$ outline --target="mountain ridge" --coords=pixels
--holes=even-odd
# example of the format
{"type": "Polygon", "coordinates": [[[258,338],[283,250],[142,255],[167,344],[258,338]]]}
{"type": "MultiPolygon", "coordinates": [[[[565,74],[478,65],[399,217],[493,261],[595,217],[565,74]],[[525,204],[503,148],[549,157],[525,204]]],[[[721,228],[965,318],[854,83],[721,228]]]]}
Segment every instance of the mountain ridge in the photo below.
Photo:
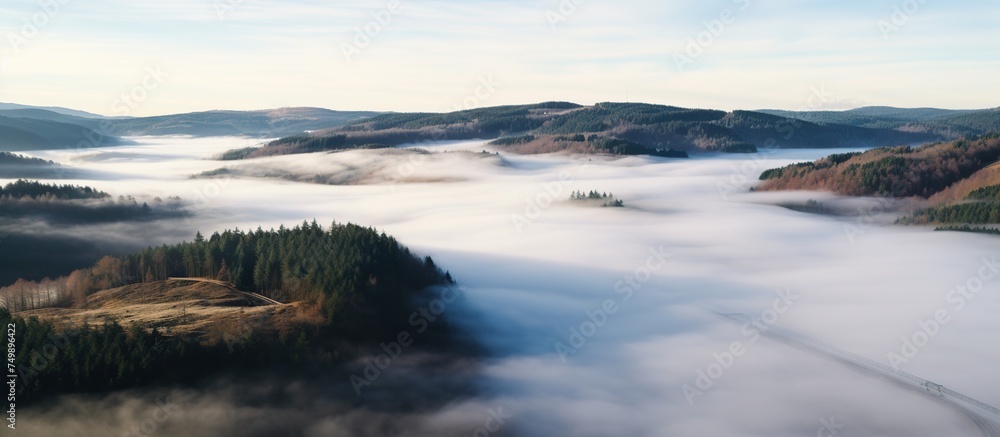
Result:
{"type": "Polygon", "coordinates": [[[337,127],[279,139],[259,148],[231,153],[229,158],[246,158],[347,149],[377,145],[382,147],[442,140],[499,140],[490,144],[519,153],[547,153],[558,151],[610,153],[604,145],[610,141],[626,142],[621,150],[646,150],[651,154],[679,151],[753,152],[763,147],[806,148],[874,147],[896,145],[914,145],[957,138],[962,135],[981,134],[1000,129],[1000,115],[989,111],[946,115],[958,117],[976,116],[967,123],[938,121],[933,124],[919,125],[922,119],[914,114],[905,120],[875,125],[854,122],[847,124],[806,120],[753,111],[724,111],[642,103],[607,102],[586,106],[570,102],[544,102],[532,104],[478,108],[446,113],[397,113],[383,114],[337,127]]]}
{"type": "Polygon", "coordinates": [[[193,136],[245,136],[276,139],[263,147],[226,154],[232,158],[256,157],[377,146],[382,147],[441,140],[501,140],[507,137],[520,137],[519,142],[501,141],[496,146],[520,153],[548,153],[554,151],[577,151],[615,154],[618,149],[633,154],[647,150],[651,155],[690,151],[753,152],[762,147],[797,148],[878,147],[896,145],[914,145],[1000,131],[1000,108],[976,110],[874,106],[841,111],[721,110],[690,108],[658,104],[605,102],[587,106],[569,102],[554,102],[486,107],[443,113],[424,112],[404,113],[365,111],[340,111],[310,107],[291,107],[248,111],[216,110],[145,117],[93,118],[94,114],[54,107],[49,108],[0,103],[0,134],[9,140],[0,150],[12,151],[51,148],[90,147],[121,144],[120,136],[188,135],[193,136]],[[617,143],[609,152],[608,141],[617,143]]]}

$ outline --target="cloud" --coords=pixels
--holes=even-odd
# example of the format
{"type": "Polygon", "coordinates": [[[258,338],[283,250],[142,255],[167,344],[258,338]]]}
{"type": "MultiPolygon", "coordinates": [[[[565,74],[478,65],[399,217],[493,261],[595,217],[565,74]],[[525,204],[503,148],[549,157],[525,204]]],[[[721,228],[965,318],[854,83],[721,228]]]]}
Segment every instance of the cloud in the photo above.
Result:
{"type": "MultiPolygon", "coordinates": [[[[183,420],[163,424],[165,431],[191,427],[193,435],[227,432],[234,423],[263,434],[289,426],[300,435],[373,435],[399,430],[469,434],[499,405],[513,414],[500,435],[813,435],[834,416],[842,435],[955,435],[974,432],[961,414],[929,397],[788,344],[752,335],[754,331],[712,312],[722,310],[764,317],[785,291],[798,297],[773,323],[882,362],[938,310],[946,309],[953,318],[902,369],[995,405],[1000,403],[1000,381],[995,377],[998,287],[991,281],[960,311],[949,300],[950,292],[977,274],[984,258],[998,255],[993,240],[979,236],[873,224],[868,215],[832,217],[800,213],[768,204],[785,200],[828,199],[824,193],[719,194],[718,185],[742,174],[740,167],[764,158],[759,170],[823,156],[828,150],[789,150],[761,156],[715,155],[682,160],[633,157],[503,156],[507,165],[489,165],[458,152],[427,159],[423,175],[463,176],[462,183],[369,184],[334,186],[252,179],[190,180],[187,175],[218,167],[218,162],[201,160],[226,149],[244,146],[247,140],[152,138],[113,151],[129,164],[92,158],[75,161],[83,170],[104,171],[116,167],[122,179],[92,183],[104,191],[200,198],[190,227],[206,234],[227,228],[278,227],[316,218],[322,223],[350,221],[384,230],[420,254],[430,255],[463,285],[464,309],[448,314],[492,353],[467,375],[475,388],[423,409],[389,412],[343,405],[335,394],[318,397],[317,408],[297,407],[302,399],[315,399],[300,380],[274,383],[287,401],[258,406],[237,392],[246,386],[219,381],[220,389],[182,391],[183,420]],[[588,208],[567,201],[571,190],[609,191],[625,201],[627,208],[588,208]],[[691,406],[684,385],[697,385],[701,373],[715,375],[691,406]],[[745,352],[730,361],[724,356],[737,341],[745,352]],[[728,364],[720,376],[708,368],[721,361],[728,364]],[[654,253],[669,253],[666,263],[658,263],[654,253]],[[518,228],[516,215],[528,221],[518,228]]],[[[260,160],[305,174],[342,172],[345,164],[377,168],[393,158],[362,152],[350,154],[318,154],[260,160]]],[[[408,367],[394,373],[399,395],[423,396],[426,385],[414,383],[428,376],[434,384],[448,385],[447,373],[408,367]]],[[[99,411],[139,420],[148,405],[137,410],[114,395],[98,401],[99,411]]],[[[26,412],[25,423],[66,425],[95,411],[76,408],[32,419],[26,412]]],[[[482,151],[483,142],[457,142],[443,148],[482,151]]],[[[43,157],[65,162],[67,152],[46,152],[43,157]]],[[[159,392],[141,393],[142,399],[155,399],[159,392]]],[[[61,405],[68,408],[78,401],[68,397],[61,405]]]]}
{"type": "MultiPolygon", "coordinates": [[[[111,101],[137,84],[137,73],[151,65],[162,65],[171,75],[160,91],[134,110],[132,116],[211,109],[254,109],[290,106],[319,106],[340,109],[446,111],[473,91],[478,77],[492,74],[506,86],[485,104],[508,104],[567,99],[585,104],[629,99],[682,106],[727,109],[770,107],[794,109],[802,107],[801,96],[814,86],[826,85],[859,102],[903,106],[994,107],[997,83],[995,50],[996,28],[983,20],[997,12],[995,3],[963,2],[923,5],[884,40],[878,22],[892,19],[892,4],[754,1],[704,47],[704,53],[680,75],[673,59],[727,10],[739,10],[745,2],[721,1],[689,6],[641,1],[628,4],[589,2],[561,11],[559,1],[401,2],[403,8],[348,63],[342,51],[388,2],[370,1],[344,7],[309,0],[282,3],[187,1],[156,5],[106,0],[96,3],[70,3],[19,51],[5,50],[8,67],[0,93],[2,100],[75,107],[109,115],[111,101]],[[215,6],[233,4],[220,20],[215,6]],[[547,13],[564,17],[553,29],[547,13]]],[[[34,3],[6,16],[5,29],[17,32],[20,17],[36,12],[34,3]]]]}

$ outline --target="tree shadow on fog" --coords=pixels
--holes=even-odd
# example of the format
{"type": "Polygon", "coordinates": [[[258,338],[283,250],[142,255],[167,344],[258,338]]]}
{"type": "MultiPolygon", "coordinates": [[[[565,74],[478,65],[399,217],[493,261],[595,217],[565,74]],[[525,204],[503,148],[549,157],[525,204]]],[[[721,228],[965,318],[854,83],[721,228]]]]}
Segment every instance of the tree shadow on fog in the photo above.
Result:
{"type": "MultiPolygon", "coordinates": [[[[445,318],[438,318],[423,332],[411,331],[413,343],[386,347],[393,339],[368,345],[368,341],[348,343],[331,338],[324,341],[341,355],[333,363],[320,360],[297,364],[288,356],[270,356],[271,365],[252,371],[253,364],[237,350],[214,358],[233,362],[230,367],[246,366],[247,370],[208,372],[196,380],[177,384],[159,383],[140,388],[93,394],[74,394],[52,397],[20,409],[19,424],[27,435],[120,435],[152,419],[160,435],[212,436],[219,435],[268,436],[357,435],[424,435],[469,434],[483,418],[477,416],[451,417],[445,413],[457,405],[472,402],[482,394],[478,382],[483,351],[470,337],[460,333],[445,318]],[[367,382],[359,387],[356,378],[362,378],[367,382]],[[163,421],[153,417],[168,416],[163,421]]],[[[209,368],[213,365],[190,356],[185,366],[209,368]]],[[[460,304],[448,310],[457,313],[464,311],[460,304]]]]}
{"type": "Polygon", "coordinates": [[[5,285],[13,283],[18,279],[37,280],[47,277],[52,278],[68,274],[74,270],[90,266],[106,255],[121,255],[137,249],[135,246],[66,235],[39,235],[31,233],[9,232],[0,232],[0,284],[5,285]]]}
{"type": "Polygon", "coordinates": [[[70,274],[73,270],[90,267],[104,256],[121,256],[137,250],[153,242],[164,230],[177,228],[180,220],[191,215],[185,210],[151,210],[138,205],[126,205],[111,203],[95,206],[62,202],[21,202],[14,200],[0,200],[0,221],[5,222],[0,231],[0,286],[11,284],[18,279],[36,281],[46,277],[54,278],[70,274]],[[143,232],[130,239],[123,239],[108,228],[120,229],[125,224],[144,226],[143,232]]]}
{"type": "Polygon", "coordinates": [[[26,435],[58,435],[63,436],[122,435],[137,426],[143,431],[155,431],[155,435],[182,435],[191,437],[233,435],[253,437],[343,435],[364,436],[405,435],[419,436],[468,435],[483,419],[477,416],[448,418],[450,409],[476,396],[473,383],[475,366],[452,360],[445,366],[436,359],[423,363],[397,362],[372,392],[357,398],[344,373],[312,378],[275,375],[266,373],[219,377],[197,388],[160,388],[124,391],[101,396],[65,396],[35,407],[20,410],[18,430],[26,435]]]}
{"type": "MultiPolygon", "coordinates": [[[[569,344],[574,329],[579,333],[585,324],[598,320],[602,325],[593,336],[583,336],[588,344],[599,342],[602,346],[582,348],[588,351],[670,335],[681,335],[701,329],[710,322],[703,317],[702,302],[709,301],[727,307],[754,309],[757,299],[766,299],[770,290],[754,289],[725,278],[710,279],[691,274],[680,268],[687,260],[672,257],[659,269],[651,270],[647,281],[639,280],[648,261],[656,261],[651,248],[628,254],[635,267],[621,269],[596,267],[548,260],[462,251],[436,250],[436,258],[458,272],[476,272],[474,279],[463,283],[476,295],[467,305],[467,310],[454,314],[453,321],[462,331],[474,336],[491,358],[528,357],[547,357],[558,359],[557,343],[569,344]],[[614,308],[612,313],[603,312],[605,304],[614,308]]],[[[670,247],[670,251],[680,251],[684,248],[670,247]]]]}
{"type": "Polygon", "coordinates": [[[123,176],[115,173],[73,168],[55,165],[53,166],[21,166],[0,164],[0,178],[9,179],[19,179],[68,180],[110,181],[123,179],[123,176]]]}

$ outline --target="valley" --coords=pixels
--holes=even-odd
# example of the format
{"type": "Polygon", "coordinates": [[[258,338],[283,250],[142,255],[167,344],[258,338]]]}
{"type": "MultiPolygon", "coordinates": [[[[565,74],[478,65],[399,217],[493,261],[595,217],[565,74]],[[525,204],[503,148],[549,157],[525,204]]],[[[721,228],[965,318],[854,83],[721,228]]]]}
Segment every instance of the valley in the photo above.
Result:
{"type": "MultiPolygon", "coordinates": [[[[749,427],[775,434],[797,418],[833,410],[859,427],[900,426],[901,418],[878,409],[889,401],[921,413],[905,427],[918,434],[928,430],[965,429],[963,417],[887,384],[859,379],[852,370],[765,340],[748,344],[746,355],[691,407],[680,390],[713,355],[742,337],[741,328],[716,319],[703,305],[751,314],[769,306],[777,287],[801,296],[776,323],[879,361],[898,348],[898,329],[915,324],[996,249],[988,236],[933,232],[932,228],[894,226],[892,217],[855,235],[860,216],[833,217],[789,211],[771,203],[834,200],[830,193],[754,191],[756,174],[723,197],[717,187],[750,162],[765,170],[857,150],[776,150],[754,154],[693,155],[687,160],[654,157],[556,154],[515,155],[480,140],[428,143],[412,146],[425,150],[397,161],[377,150],[302,155],[310,165],[286,168],[295,179],[223,173],[207,179],[190,177],[219,167],[212,157],[247,140],[236,138],[209,139],[135,138],[139,144],[84,153],[54,151],[35,154],[95,174],[115,171],[114,179],[73,180],[109,192],[190,197],[189,218],[156,223],[154,246],[188,240],[199,229],[208,241],[216,230],[274,228],[310,220],[364,223],[394,236],[421,256],[428,255],[456,281],[461,298],[444,306],[429,302],[391,310],[387,329],[320,347],[341,352],[338,359],[326,362],[327,375],[269,376],[287,391],[309,381],[329,394],[309,394],[345,417],[366,418],[431,433],[476,426],[475,413],[459,423],[437,421],[436,416],[502,407],[516,419],[509,430],[534,435],[549,427],[596,427],[608,421],[632,434],[647,434],[664,425],[685,427],[725,413],[734,396],[750,416],[715,425],[715,434],[749,427]],[[386,401],[379,393],[401,389],[425,393],[417,381],[429,379],[446,390],[426,413],[386,401]],[[362,372],[401,331],[417,340],[369,381],[362,372]],[[583,421],[569,411],[585,407],[590,395],[567,395],[585,374],[595,395],[616,406],[583,421]],[[623,201],[625,208],[588,208],[573,204],[574,191],[588,193],[596,189],[623,201]],[[307,183],[309,175],[367,173],[380,168],[390,179],[358,179],[352,184],[307,183]],[[619,408],[644,403],[664,413],[635,422],[619,408]],[[758,400],[795,399],[798,407],[780,414],[758,400]],[[364,377],[359,411],[347,406],[357,386],[351,375],[364,377]],[[651,248],[670,255],[654,269],[644,267],[651,248]],[[844,325],[841,313],[882,314],[844,325]],[[822,399],[793,388],[804,384],[823,386],[822,399]],[[607,299],[615,299],[614,314],[597,317],[607,299]],[[754,424],[751,415],[771,416],[771,425],[754,424]],[[423,327],[445,330],[431,337],[417,333],[423,327]],[[763,396],[758,388],[762,382],[776,387],[763,396]],[[723,278],[714,272],[722,264],[729,266],[723,278]],[[92,158],[103,154],[121,157],[113,161],[92,158]]],[[[257,355],[239,345],[255,331],[264,337],[330,323],[309,300],[265,292],[284,305],[267,305],[246,295],[259,286],[173,279],[208,275],[151,271],[151,278],[94,292],[79,306],[34,309],[27,312],[60,326],[98,324],[108,319],[211,345],[221,366],[202,374],[247,391],[231,359],[257,355]]],[[[245,411],[249,400],[226,391],[209,396],[198,381],[164,387],[139,385],[115,395],[67,394],[18,416],[22,422],[69,429],[79,399],[92,399],[111,411],[124,411],[120,399],[154,407],[156,395],[185,400],[164,429],[200,436],[238,429],[243,413],[221,421],[207,410],[245,411]]],[[[964,340],[993,330],[989,324],[952,323],[903,368],[996,406],[988,383],[990,348],[964,340]],[[956,374],[947,363],[955,358],[973,364],[956,374]]],[[[274,414],[294,414],[299,421],[259,429],[294,433],[325,422],[328,411],[271,402],[273,394],[253,398],[274,414]]],[[[976,321],[999,304],[992,294],[984,294],[953,318],[976,321]]],[[[275,156],[247,162],[270,166],[291,158],[275,156]]],[[[254,363],[277,371],[298,361],[254,363]]]]}

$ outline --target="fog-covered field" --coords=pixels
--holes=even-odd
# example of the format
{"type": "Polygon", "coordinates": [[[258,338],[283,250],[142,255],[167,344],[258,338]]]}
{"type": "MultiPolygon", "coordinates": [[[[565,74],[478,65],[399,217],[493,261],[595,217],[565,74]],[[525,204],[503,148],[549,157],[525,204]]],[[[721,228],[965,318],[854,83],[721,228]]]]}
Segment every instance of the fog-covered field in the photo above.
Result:
{"type": "MultiPolygon", "coordinates": [[[[363,151],[270,158],[251,162],[260,177],[270,168],[304,177],[364,171],[366,178],[350,177],[351,185],[322,185],[271,178],[189,178],[196,173],[243,164],[207,160],[219,152],[248,145],[244,139],[139,138],[139,145],[84,151],[35,152],[31,154],[100,174],[99,179],[66,181],[139,198],[178,196],[192,203],[193,217],[160,225],[153,243],[175,241],[226,229],[287,226],[307,220],[351,222],[379,228],[452,273],[465,293],[460,305],[448,306],[448,316],[469,330],[493,353],[476,377],[480,393],[434,410],[395,415],[321,407],[306,415],[295,405],[227,414],[238,395],[178,394],[177,412],[158,425],[163,432],[184,428],[194,436],[225,429],[253,430],[246,417],[302,421],[303,435],[379,435],[384,431],[357,423],[392,422],[416,435],[473,435],[480,426],[492,435],[638,436],[693,435],[716,436],[903,436],[978,435],[973,424],[946,404],[811,352],[758,335],[761,328],[747,327],[714,313],[733,312],[763,318],[763,329],[774,324],[888,364],[891,352],[908,359],[898,367],[991,404],[1000,404],[999,348],[1000,279],[992,279],[991,261],[1000,251],[997,237],[890,226],[881,201],[860,202],[858,216],[833,217],[802,213],[772,205],[783,200],[827,199],[822,193],[751,194],[748,189],[762,170],[831,154],[831,150],[794,150],[752,155],[703,155],[688,159],[485,155],[482,141],[420,146],[433,154],[363,151]],[[610,192],[625,202],[625,209],[584,206],[567,200],[574,190],[610,192]],[[954,290],[960,285],[982,290],[964,297],[954,290]],[[926,322],[945,312],[948,323],[926,322]],[[910,350],[902,338],[925,345],[910,350]],[[477,154],[437,152],[469,150],[477,154]]],[[[129,401],[99,403],[124,430],[151,413],[129,401]]],[[[84,419],[61,412],[44,421],[48,431],[84,419]]],[[[23,413],[25,427],[42,426],[41,416],[23,413]]],[[[78,407],[79,415],[93,416],[98,412],[78,407]]]]}

